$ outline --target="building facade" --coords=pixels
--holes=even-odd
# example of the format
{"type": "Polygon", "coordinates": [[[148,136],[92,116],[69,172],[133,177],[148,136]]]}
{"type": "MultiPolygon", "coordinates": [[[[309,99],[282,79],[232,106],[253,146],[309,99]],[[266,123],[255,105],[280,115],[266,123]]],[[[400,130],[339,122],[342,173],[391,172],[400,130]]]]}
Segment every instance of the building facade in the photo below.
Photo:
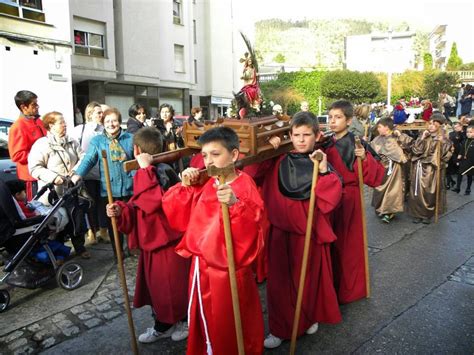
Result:
{"type": "Polygon", "coordinates": [[[14,102],[14,95],[21,90],[29,90],[37,94],[40,107],[40,113],[44,114],[53,110],[63,113],[68,123],[73,124],[73,107],[71,61],[71,36],[69,22],[69,13],[70,9],[68,1],[40,0],[0,0],[0,117],[16,119],[19,115],[19,111],[14,102]]]}
{"type": "Polygon", "coordinates": [[[464,63],[473,62],[474,60],[474,44],[472,40],[474,33],[474,27],[473,25],[460,22],[447,25],[437,25],[432,31],[429,36],[429,46],[431,55],[432,55],[434,68],[445,70],[450,56],[452,45],[455,41],[458,54],[462,59],[464,63]]]}
{"type": "Polygon", "coordinates": [[[391,33],[376,33],[361,35],[347,36],[345,39],[345,68],[350,70],[361,71],[384,72],[400,73],[406,70],[411,70],[416,69],[416,54],[413,48],[413,44],[415,33],[411,32],[395,32],[391,33]]]}
{"type": "Polygon", "coordinates": [[[232,1],[228,0],[218,1],[188,1],[180,0],[158,1],[108,0],[94,3],[77,0],[71,0],[71,31],[74,43],[72,63],[72,73],[75,104],[81,111],[92,99],[118,108],[126,121],[128,109],[134,102],[145,105],[152,116],[157,116],[158,107],[165,102],[174,106],[176,115],[189,115],[192,106],[202,106],[205,118],[214,118],[224,114],[231,101],[233,88],[238,85],[232,72],[235,67],[236,57],[233,45],[232,1]]]}
{"type": "Polygon", "coordinates": [[[140,103],[148,108],[150,114],[156,116],[159,106],[164,103],[173,105],[176,115],[188,115],[192,106],[204,107],[205,118],[212,119],[225,114],[233,97],[232,91],[237,92],[242,84],[240,79],[241,65],[238,61],[245,51],[244,44],[234,26],[232,0],[165,0],[161,1],[145,0],[114,0],[94,1],[72,0],[0,0],[0,62],[2,66],[2,84],[0,84],[1,116],[9,117],[19,115],[12,96],[19,90],[28,89],[38,94],[41,114],[54,109],[64,113],[68,124],[80,123],[80,116],[88,102],[95,101],[116,107],[120,110],[125,122],[128,116],[128,108],[134,103],[140,103]]]}

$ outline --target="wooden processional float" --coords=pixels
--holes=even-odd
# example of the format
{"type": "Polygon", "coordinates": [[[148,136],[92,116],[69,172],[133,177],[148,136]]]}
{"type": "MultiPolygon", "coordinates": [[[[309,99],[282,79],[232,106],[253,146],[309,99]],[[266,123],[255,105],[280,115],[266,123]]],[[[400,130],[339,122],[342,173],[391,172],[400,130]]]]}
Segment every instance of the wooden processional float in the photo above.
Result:
{"type": "MultiPolygon", "coordinates": [[[[223,119],[221,118],[216,121],[204,121],[204,123],[197,125],[193,123],[184,122],[183,137],[186,147],[172,151],[164,152],[159,154],[153,155],[153,164],[173,162],[187,156],[191,156],[200,152],[200,147],[198,141],[200,136],[206,131],[215,127],[224,126],[232,128],[237,134],[239,138],[241,158],[236,164],[237,169],[245,166],[263,161],[290,151],[292,148],[289,132],[290,128],[289,120],[280,120],[275,116],[266,116],[246,119],[223,119]],[[273,136],[277,136],[282,140],[279,148],[275,150],[268,140],[273,136]]],[[[124,170],[128,172],[139,168],[138,163],[134,160],[124,162],[124,170]]]]}

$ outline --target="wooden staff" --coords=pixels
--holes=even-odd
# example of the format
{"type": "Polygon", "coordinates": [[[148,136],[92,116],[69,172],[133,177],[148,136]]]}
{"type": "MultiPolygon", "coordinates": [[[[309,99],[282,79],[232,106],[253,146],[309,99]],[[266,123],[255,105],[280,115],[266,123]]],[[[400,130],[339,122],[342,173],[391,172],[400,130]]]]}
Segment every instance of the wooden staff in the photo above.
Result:
{"type": "MultiPolygon", "coordinates": [[[[126,280],[122,254],[122,248],[120,244],[120,240],[116,221],[116,217],[110,217],[112,223],[115,246],[116,253],[118,262],[117,263],[122,287],[124,295],[125,305],[126,310],[127,314],[130,333],[132,340],[132,349],[134,354],[139,354],[138,349],[132,315],[130,305],[127,285],[126,280]]],[[[106,150],[102,150],[102,159],[104,167],[106,187],[108,199],[108,204],[113,204],[113,199],[111,187],[109,169],[106,150]]]]}
{"type": "Polygon", "coordinates": [[[460,174],[463,175],[467,174],[470,170],[474,169],[474,166],[471,166],[471,167],[467,169],[467,170],[460,174]]]}
{"type": "Polygon", "coordinates": [[[439,215],[440,195],[441,185],[440,187],[441,181],[441,141],[439,140],[437,141],[436,150],[436,161],[437,165],[436,176],[436,197],[435,206],[435,223],[438,223],[439,215]]]}
{"type": "Polygon", "coordinates": [[[296,348],[296,341],[301,311],[304,288],[306,276],[309,252],[312,230],[315,201],[315,188],[317,183],[319,171],[319,162],[323,158],[322,154],[318,152],[315,157],[315,160],[313,170],[311,190],[309,204],[308,216],[307,221],[303,255],[298,289],[297,300],[294,318],[291,341],[290,348],[290,354],[294,355],[296,348]]]}
{"type": "MultiPolygon", "coordinates": [[[[370,274],[369,267],[368,246],[368,242],[366,220],[365,208],[364,191],[364,187],[362,165],[362,159],[359,157],[357,157],[358,173],[359,186],[360,194],[360,204],[362,215],[363,240],[364,246],[365,271],[366,284],[366,288],[367,298],[370,298],[370,274]]],[[[355,136],[355,143],[357,148],[363,147],[360,141],[359,137],[355,136]]]]}
{"type": "MultiPolygon", "coordinates": [[[[228,205],[224,203],[221,203],[222,214],[223,216],[225,240],[228,263],[229,274],[231,290],[232,301],[237,342],[239,355],[244,355],[244,345],[239,299],[235,270],[235,266],[230,219],[228,205]]],[[[235,171],[234,165],[232,164],[224,168],[218,168],[214,166],[209,166],[207,171],[209,176],[218,176],[220,184],[225,184],[225,178],[231,173],[235,171]]]]}

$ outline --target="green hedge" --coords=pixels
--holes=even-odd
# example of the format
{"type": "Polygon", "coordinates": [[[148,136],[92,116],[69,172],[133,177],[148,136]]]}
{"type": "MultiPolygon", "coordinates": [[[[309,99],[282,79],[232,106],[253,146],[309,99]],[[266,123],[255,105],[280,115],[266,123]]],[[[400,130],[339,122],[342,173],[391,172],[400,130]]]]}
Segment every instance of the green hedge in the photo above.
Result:
{"type": "MultiPolygon", "coordinates": [[[[345,70],[337,70],[335,71],[323,71],[280,73],[277,80],[261,84],[262,93],[267,101],[271,100],[281,104],[272,98],[276,92],[286,89],[291,89],[301,96],[293,95],[293,100],[288,107],[288,114],[293,114],[299,110],[299,101],[304,99],[309,102],[311,111],[317,114],[318,110],[318,98],[322,97],[322,112],[333,101],[339,99],[346,99],[356,103],[385,101],[387,92],[387,73],[360,72],[345,70]]],[[[392,74],[392,87],[391,104],[395,102],[404,95],[408,101],[410,97],[429,98],[437,101],[439,91],[446,90],[450,95],[454,95],[456,90],[455,86],[458,82],[458,77],[454,73],[431,70],[425,71],[407,71],[402,74],[392,74]]]]}
{"type": "Polygon", "coordinates": [[[324,96],[333,100],[342,99],[346,99],[351,101],[354,103],[371,102],[378,96],[381,91],[381,85],[374,73],[368,72],[361,72],[345,70],[338,70],[328,73],[321,82],[322,92],[324,96]]]}

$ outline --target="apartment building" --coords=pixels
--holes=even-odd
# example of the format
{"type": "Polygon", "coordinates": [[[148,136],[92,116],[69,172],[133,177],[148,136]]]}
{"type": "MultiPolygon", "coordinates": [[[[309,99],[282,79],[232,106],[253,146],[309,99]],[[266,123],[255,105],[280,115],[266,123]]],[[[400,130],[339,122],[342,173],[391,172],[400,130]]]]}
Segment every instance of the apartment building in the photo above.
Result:
{"type": "Polygon", "coordinates": [[[131,103],[140,103],[146,106],[152,115],[156,115],[159,105],[166,103],[172,104],[177,115],[188,115],[192,106],[202,106],[208,119],[224,114],[232,99],[232,92],[239,84],[233,73],[238,53],[234,55],[233,40],[232,2],[228,0],[215,1],[177,0],[109,0],[97,2],[78,0],[71,0],[70,31],[73,35],[72,75],[75,105],[82,109],[89,101],[94,100],[119,108],[125,120],[131,103]]]}
{"type": "Polygon", "coordinates": [[[87,103],[94,100],[119,108],[125,121],[128,116],[128,108],[134,103],[144,104],[152,114],[156,115],[159,105],[166,103],[172,104],[177,115],[188,115],[192,106],[203,106],[207,119],[224,115],[231,102],[233,91],[238,91],[243,83],[239,80],[241,67],[238,61],[245,51],[244,43],[235,29],[232,0],[48,0],[0,0],[0,62],[2,66],[2,83],[0,87],[1,117],[17,116],[17,110],[13,102],[13,96],[18,90],[28,89],[37,93],[40,98],[41,114],[54,109],[64,113],[68,124],[78,123],[77,111],[83,112],[87,103]]]}

